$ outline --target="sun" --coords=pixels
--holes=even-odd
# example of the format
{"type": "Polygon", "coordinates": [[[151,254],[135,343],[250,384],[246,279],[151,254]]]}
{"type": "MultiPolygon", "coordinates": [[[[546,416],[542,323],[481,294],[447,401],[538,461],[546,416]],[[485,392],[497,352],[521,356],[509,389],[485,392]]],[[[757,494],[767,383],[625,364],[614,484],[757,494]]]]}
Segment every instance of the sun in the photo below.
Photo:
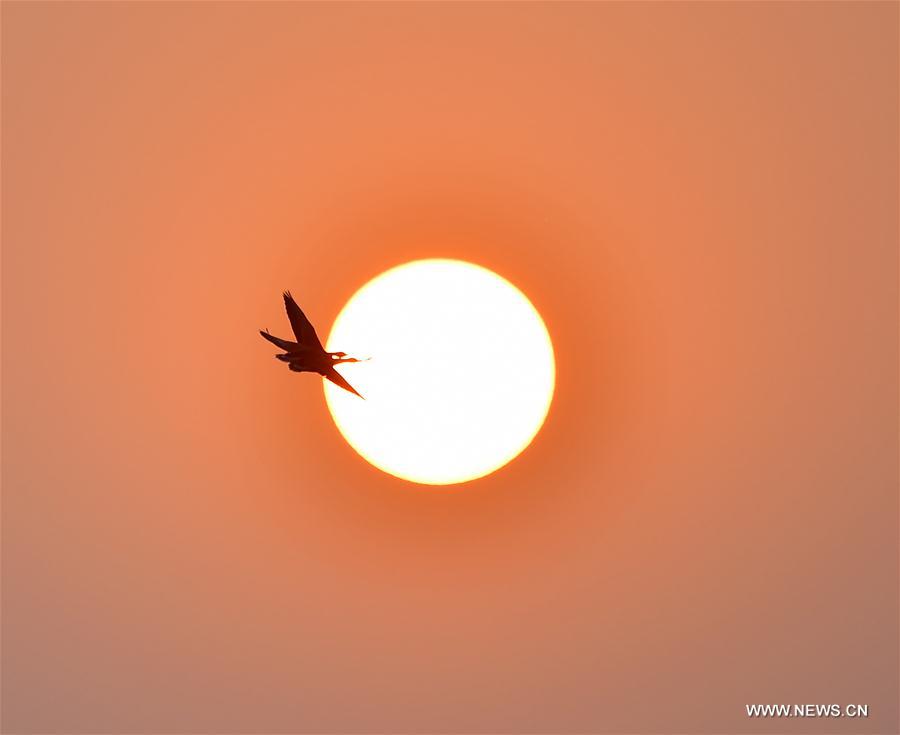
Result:
{"type": "Polygon", "coordinates": [[[367,400],[361,400],[329,382],[324,382],[327,405],[341,434],[364,459],[389,474],[421,484],[442,485],[466,482],[489,474],[507,464],[528,446],[544,422],[552,400],[555,383],[555,362],[551,339],[542,318],[527,297],[509,281],[484,267],[458,260],[432,259],[408,262],[382,273],[357,291],[338,315],[327,341],[328,351],[343,350],[355,356],[372,357],[368,362],[342,364],[338,369],[367,400]]]}

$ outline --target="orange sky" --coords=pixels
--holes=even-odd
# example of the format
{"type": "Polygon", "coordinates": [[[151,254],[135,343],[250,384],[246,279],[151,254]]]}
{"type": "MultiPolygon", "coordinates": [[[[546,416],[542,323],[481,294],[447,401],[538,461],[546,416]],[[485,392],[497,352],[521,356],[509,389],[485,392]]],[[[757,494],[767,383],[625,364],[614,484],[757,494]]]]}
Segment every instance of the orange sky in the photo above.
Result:
{"type": "MultiPolygon", "coordinates": [[[[869,703],[870,719],[852,723],[854,733],[897,730],[898,12],[897,4],[37,4],[2,3],[3,291],[3,729],[10,732],[776,732],[785,723],[747,720],[745,702],[869,703]],[[559,384],[547,423],[530,448],[504,470],[456,490],[434,491],[379,473],[346,446],[327,414],[319,381],[276,365],[256,329],[285,331],[280,292],[290,287],[323,336],[347,298],[372,275],[408,259],[437,256],[470,259],[502,274],[527,293],[548,324],[556,351],[559,384]]],[[[792,720],[790,732],[847,732],[848,721],[792,720]]]]}

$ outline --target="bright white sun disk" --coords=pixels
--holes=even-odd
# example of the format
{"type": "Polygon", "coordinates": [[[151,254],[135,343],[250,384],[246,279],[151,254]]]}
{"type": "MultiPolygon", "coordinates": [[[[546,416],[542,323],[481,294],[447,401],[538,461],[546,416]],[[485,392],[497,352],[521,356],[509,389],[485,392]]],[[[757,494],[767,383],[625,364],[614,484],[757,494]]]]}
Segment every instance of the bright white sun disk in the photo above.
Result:
{"type": "Polygon", "coordinates": [[[352,447],[371,464],[395,476],[420,483],[438,485],[463,482],[487,475],[512,460],[533,440],[547,416],[554,389],[555,367],[551,339],[539,314],[522,292],[492,271],[463,261],[434,259],[410,262],[387,271],[363,286],[342,309],[327,340],[328,351],[342,350],[359,357],[372,357],[368,362],[342,364],[337,368],[367,400],[362,400],[325,380],[326,402],[340,431],[352,447]]]}

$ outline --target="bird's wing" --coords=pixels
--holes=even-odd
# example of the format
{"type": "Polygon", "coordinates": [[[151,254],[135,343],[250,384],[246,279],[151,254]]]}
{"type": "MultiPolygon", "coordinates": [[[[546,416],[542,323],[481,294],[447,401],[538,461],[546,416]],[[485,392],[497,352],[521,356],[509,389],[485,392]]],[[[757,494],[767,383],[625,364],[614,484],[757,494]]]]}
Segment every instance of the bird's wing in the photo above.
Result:
{"type": "Polygon", "coordinates": [[[332,367],[325,372],[324,377],[342,388],[356,395],[361,398],[363,398],[346,380],[345,378],[332,367]]]}
{"type": "Polygon", "coordinates": [[[295,301],[289,291],[285,291],[283,295],[286,309],[292,328],[299,343],[305,346],[315,346],[322,350],[322,346],[312,325],[295,301]]]}

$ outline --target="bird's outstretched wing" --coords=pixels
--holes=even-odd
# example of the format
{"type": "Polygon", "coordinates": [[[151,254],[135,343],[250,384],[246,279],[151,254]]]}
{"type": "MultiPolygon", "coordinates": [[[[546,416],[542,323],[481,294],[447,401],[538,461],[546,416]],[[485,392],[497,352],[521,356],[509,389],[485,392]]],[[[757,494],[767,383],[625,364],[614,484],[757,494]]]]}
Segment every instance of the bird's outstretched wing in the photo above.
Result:
{"type": "Polygon", "coordinates": [[[361,398],[364,398],[345,380],[332,366],[324,375],[324,377],[344,389],[356,395],[361,398]]]}
{"type": "Polygon", "coordinates": [[[322,346],[312,325],[295,301],[289,291],[285,291],[283,295],[286,311],[297,340],[301,345],[308,346],[315,346],[322,350],[322,346]]]}

